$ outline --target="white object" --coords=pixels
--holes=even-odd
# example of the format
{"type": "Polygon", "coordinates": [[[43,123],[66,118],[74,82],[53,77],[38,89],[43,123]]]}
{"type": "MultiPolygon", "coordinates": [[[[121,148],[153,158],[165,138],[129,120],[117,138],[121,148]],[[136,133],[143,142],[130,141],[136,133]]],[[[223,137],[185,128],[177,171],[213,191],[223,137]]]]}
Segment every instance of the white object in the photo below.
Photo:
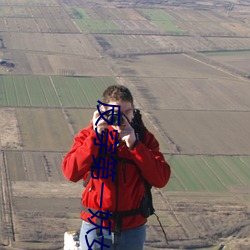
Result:
{"type": "Polygon", "coordinates": [[[76,231],[69,231],[64,233],[64,250],[80,250],[79,233],[76,231]]]}

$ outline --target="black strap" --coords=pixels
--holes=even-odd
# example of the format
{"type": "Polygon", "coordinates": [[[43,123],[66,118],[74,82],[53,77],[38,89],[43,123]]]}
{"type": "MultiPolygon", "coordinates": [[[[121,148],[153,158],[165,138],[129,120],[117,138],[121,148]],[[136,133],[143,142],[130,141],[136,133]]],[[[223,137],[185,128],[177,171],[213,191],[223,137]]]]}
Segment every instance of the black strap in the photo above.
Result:
{"type": "MultiPolygon", "coordinates": [[[[125,211],[115,212],[110,212],[112,215],[111,219],[113,219],[113,220],[118,216],[122,218],[126,217],[131,216],[137,215],[141,213],[141,209],[139,208],[135,209],[133,209],[125,211]]],[[[92,209],[90,210],[94,213],[98,213],[96,212],[101,211],[99,210],[90,208],[87,207],[82,205],[82,211],[86,212],[87,213],[92,214],[89,211],[89,209],[92,209]]],[[[102,211],[105,212],[107,211],[102,211]]]]}
{"type": "MultiPolygon", "coordinates": [[[[111,212],[112,216],[111,217],[112,220],[115,220],[115,232],[119,234],[121,231],[122,223],[122,219],[125,217],[132,216],[136,215],[141,214],[141,210],[139,207],[138,209],[134,209],[125,211],[115,212],[111,212]]],[[[86,212],[91,214],[89,210],[89,209],[95,214],[99,212],[99,217],[101,217],[102,212],[101,214],[100,210],[88,208],[88,207],[82,205],[82,211],[86,212]]],[[[101,220],[100,218],[96,218],[96,223],[97,225],[101,225],[101,220]]],[[[96,232],[99,237],[100,235],[100,228],[98,228],[96,232]]],[[[105,212],[104,210],[103,212],[105,212]]]]}

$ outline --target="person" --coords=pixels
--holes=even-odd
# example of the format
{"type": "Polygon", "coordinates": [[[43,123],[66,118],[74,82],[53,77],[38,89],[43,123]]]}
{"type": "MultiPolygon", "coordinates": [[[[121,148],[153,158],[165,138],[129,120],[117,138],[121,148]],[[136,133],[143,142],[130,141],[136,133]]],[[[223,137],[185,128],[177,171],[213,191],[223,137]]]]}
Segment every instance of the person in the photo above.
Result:
{"type": "Polygon", "coordinates": [[[143,214],[137,212],[141,205],[145,192],[145,180],[151,185],[160,188],[164,187],[167,183],[170,177],[171,170],[163,155],[159,150],[159,144],[153,134],[145,128],[144,139],[138,139],[132,122],[134,117],[134,109],[133,97],[128,88],[122,85],[111,85],[103,93],[101,104],[95,112],[89,126],[80,131],[74,140],[72,147],[63,159],[62,168],[64,174],[67,179],[74,182],[81,180],[87,181],[86,187],[82,195],[82,208],[81,215],[82,223],[80,231],[80,246],[82,250],[93,249],[142,250],[146,239],[146,228],[145,224],[147,220],[143,214]],[[109,113],[109,107],[112,107],[113,114],[120,112],[121,123],[112,125],[107,118],[109,113]],[[106,144],[100,141],[106,137],[106,144]],[[104,162],[109,162],[109,166],[105,166],[104,162]],[[104,165],[101,167],[101,161],[104,165]]]}

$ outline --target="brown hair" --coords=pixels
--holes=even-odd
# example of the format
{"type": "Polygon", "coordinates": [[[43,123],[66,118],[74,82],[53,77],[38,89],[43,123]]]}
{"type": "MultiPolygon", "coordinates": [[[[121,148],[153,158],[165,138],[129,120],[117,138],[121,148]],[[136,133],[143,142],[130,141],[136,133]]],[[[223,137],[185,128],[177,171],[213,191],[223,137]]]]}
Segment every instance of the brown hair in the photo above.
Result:
{"type": "Polygon", "coordinates": [[[132,103],[133,105],[133,97],[131,93],[128,88],[122,85],[110,85],[103,93],[102,100],[104,103],[108,103],[112,101],[128,101],[132,103]]]}

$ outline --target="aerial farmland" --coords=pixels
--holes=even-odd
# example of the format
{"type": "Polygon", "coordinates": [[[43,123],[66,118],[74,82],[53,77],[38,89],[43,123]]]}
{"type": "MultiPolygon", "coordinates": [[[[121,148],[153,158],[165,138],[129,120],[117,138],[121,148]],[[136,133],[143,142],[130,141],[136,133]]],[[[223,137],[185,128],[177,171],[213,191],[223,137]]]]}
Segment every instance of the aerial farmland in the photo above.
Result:
{"type": "Polygon", "coordinates": [[[0,210],[0,249],[50,250],[63,248],[63,235],[65,231],[78,230],[81,222],[79,217],[82,183],[70,183],[64,177],[61,170],[62,159],[71,146],[78,131],[89,124],[103,91],[107,86],[118,83],[128,86],[134,95],[136,107],[140,109],[146,126],[158,139],[162,153],[171,166],[172,172],[169,184],[162,189],[153,188],[154,206],[169,239],[167,244],[156,217],[150,216],[147,225],[147,237],[145,249],[157,249],[242,250],[250,248],[250,50],[250,1],[214,1],[210,0],[192,1],[95,0],[91,1],[75,0],[0,0],[0,210]]]}

